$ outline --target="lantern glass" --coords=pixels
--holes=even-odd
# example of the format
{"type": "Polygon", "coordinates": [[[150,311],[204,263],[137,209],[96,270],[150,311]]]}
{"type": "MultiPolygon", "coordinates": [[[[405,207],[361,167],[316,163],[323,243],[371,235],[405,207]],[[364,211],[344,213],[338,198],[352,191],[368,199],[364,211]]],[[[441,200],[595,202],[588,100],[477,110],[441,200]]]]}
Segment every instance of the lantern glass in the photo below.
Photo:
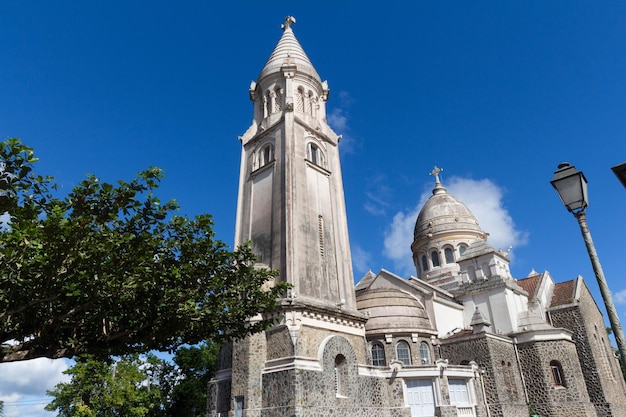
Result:
{"type": "Polygon", "coordinates": [[[583,173],[576,170],[574,166],[565,163],[558,166],[560,167],[555,173],[554,179],[551,182],[559,195],[563,203],[570,212],[575,212],[583,210],[588,206],[588,199],[587,182],[583,173]]]}

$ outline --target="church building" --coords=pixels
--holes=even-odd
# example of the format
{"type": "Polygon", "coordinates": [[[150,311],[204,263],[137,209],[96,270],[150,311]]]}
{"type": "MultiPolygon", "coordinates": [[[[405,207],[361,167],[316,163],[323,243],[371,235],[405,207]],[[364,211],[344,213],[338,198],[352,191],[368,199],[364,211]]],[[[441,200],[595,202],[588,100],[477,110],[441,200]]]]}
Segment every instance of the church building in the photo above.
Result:
{"type": "Polygon", "coordinates": [[[208,417],[365,417],[470,416],[481,417],[572,416],[588,417],[626,416],[626,385],[608,339],[603,317],[581,276],[558,284],[547,271],[516,279],[510,274],[508,252],[494,249],[472,212],[446,190],[439,177],[441,169],[433,169],[433,193],[417,216],[411,249],[417,277],[402,278],[386,270],[368,273],[354,284],[339,152],[340,137],[328,125],[325,112],[330,88],[320,77],[293,33],[294,18],[287,16],[280,39],[249,91],[254,110],[253,123],[240,138],[242,149],[235,240],[236,246],[251,241],[259,266],[279,270],[276,280],[289,282],[293,288],[279,300],[273,317],[276,324],[266,331],[222,346],[218,373],[209,385],[208,417]]]}

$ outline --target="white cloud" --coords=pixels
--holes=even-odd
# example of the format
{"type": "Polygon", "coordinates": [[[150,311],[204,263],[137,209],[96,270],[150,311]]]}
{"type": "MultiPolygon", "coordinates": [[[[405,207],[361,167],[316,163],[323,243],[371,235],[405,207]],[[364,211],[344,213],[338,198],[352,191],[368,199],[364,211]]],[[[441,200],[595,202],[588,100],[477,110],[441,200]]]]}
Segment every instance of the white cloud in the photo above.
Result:
{"type": "Polygon", "coordinates": [[[53,389],[57,383],[70,381],[69,376],[61,373],[70,366],[70,361],[62,359],[54,360],[42,358],[32,360],[4,363],[0,364],[0,400],[5,401],[5,417],[18,417],[53,415],[43,410],[44,406],[50,402],[52,398],[46,396],[46,391],[53,389]]]}
{"type": "Polygon", "coordinates": [[[351,246],[351,251],[353,268],[356,276],[354,277],[359,280],[360,278],[359,274],[364,274],[368,270],[371,258],[371,254],[363,249],[359,244],[353,243],[351,246]]]}
{"type": "MultiPolygon", "coordinates": [[[[517,229],[502,201],[504,190],[492,181],[487,179],[477,180],[453,177],[445,185],[449,193],[453,195],[467,206],[478,220],[481,229],[489,233],[488,243],[496,249],[521,246],[528,242],[528,233],[517,229]]],[[[410,246],[413,240],[413,232],[417,216],[426,200],[432,195],[430,190],[422,194],[418,203],[415,208],[406,213],[402,212],[397,213],[385,232],[384,243],[384,255],[392,260],[398,273],[402,275],[415,275],[415,268],[413,264],[410,246]]]]}
{"type": "Polygon", "coordinates": [[[364,193],[367,199],[363,207],[368,213],[374,216],[384,216],[387,210],[390,205],[389,202],[391,199],[391,190],[387,185],[386,176],[383,174],[379,174],[372,177],[368,178],[366,182],[367,186],[367,191],[364,193]]]}
{"type": "Polygon", "coordinates": [[[619,291],[618,292],[614,294],[615,303],[618,304],[626,304],[626,289],[619,291]]]}
{"type": "Polygon", "coordinates": [[[350,153],[354,151],[355,142],[350,132],[350,128],[348,122],[348,116],[347,109],[351,106],[352,100],[348,92],[344,91],[340,91],[339,94],[340,104],[340,108],[335,108],[327,112],[327,120],[332,129],[342,136],[341,140],[340,151],[343,153],[350,153]]]}
{"type": "Polygon", "coordinates": [[[416,275],[415,267],[412,260],[412,256],[410,246],[413,240],[413,234],[415,223],[421,204],[419,204],[416,208],[407,213],[398,212],[393,218],[391,225],[388,226],[384,236],[384,255],[393,261],[394,267],[394,272],[402,276],[411,275],[416,275]]]}
{"type": "Polygon", "coordinates": [[[525,245],[528,241],[528,232],[516,229],[514,222],[503,203],[504,190],[489,179],[476,180],[453,177],[447,187],[449,192],[466,205],[478,219],[481,229],[489,233],[488,242],[497,249],[505,249],[509,246],[517,247],[525,245]]]}
{"type": "Polygon", "coordinates": [[[329,124],[334,130],[341,131],[347,129],[347,118],[343,110],[338,108],[334,108],[330,113],[327,118],[329,124]]]}

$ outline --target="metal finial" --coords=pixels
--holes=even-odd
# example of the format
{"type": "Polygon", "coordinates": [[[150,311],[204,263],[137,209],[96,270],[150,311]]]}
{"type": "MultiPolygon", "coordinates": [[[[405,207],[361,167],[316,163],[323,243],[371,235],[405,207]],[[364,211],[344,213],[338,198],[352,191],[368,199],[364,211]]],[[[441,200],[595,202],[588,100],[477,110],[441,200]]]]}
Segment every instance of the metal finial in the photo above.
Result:
{"type": "Polygon", "coordinates": [[[296,19],[292,16],[286,16],[285,21],[285,23],[280,26],[284,30],[290,29],[292,24],[296,23],[296,19]]]}

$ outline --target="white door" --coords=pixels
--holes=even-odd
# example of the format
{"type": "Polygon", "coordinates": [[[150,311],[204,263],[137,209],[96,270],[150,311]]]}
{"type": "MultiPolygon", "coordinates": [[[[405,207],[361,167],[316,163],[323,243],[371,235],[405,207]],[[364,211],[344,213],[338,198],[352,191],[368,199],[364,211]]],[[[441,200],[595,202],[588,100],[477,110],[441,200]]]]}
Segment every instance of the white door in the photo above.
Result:
{"type": "Polygon", "coordinates": [[[427,417],[435,416],[435,408],[433,386],[432,380],[426,379],[409,379],[405,381],[407,388],[407,396],[408,404],[410,408],[412,417],[427,417]]]}

